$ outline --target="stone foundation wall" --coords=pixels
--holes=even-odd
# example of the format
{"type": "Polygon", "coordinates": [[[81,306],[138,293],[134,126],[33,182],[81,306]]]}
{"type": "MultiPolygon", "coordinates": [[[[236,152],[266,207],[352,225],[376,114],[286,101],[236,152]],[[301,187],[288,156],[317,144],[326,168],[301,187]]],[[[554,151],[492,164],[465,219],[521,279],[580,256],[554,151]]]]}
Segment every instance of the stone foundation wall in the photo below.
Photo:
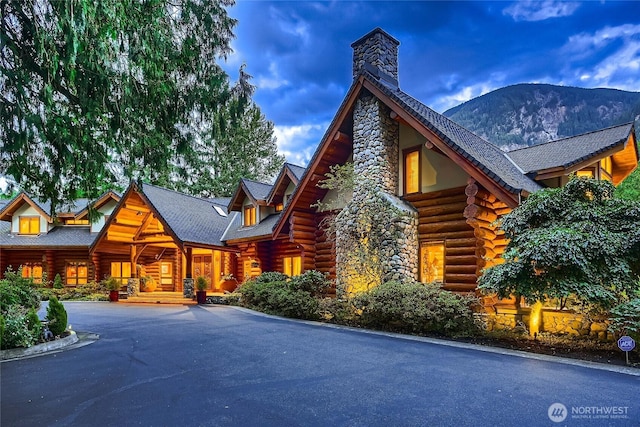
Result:
{"type": "MultiPolygon", "coordinates": [[[[615,340],[614,335],[607,331],[607,323],[604,321],[596,321],[589,319],[581,314],[551,309],[543,309],[541,315],[540,332],[544,332],[561,335],[569,335],[579,337],[588,337],[595,338],[602,341],[611,341],[615,340]]],[[[495,313],[486,314],[485,319],[487,330],[513,330],[519,328],[527,329],[530,321],[530,310],[524,309],[500,309],[495,313]]]]}

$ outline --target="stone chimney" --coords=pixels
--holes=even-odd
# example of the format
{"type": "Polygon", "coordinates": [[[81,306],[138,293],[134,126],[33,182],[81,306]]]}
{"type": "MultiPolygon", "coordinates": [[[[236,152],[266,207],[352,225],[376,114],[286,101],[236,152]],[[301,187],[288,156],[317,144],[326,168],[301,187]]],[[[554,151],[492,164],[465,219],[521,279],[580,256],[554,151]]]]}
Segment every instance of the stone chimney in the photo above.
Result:
{"type": "MultiPolygon", "coordinates": [[[[363,89],[353,105],[353,162],[356,181],[352,198],[336,218],[336,279],[339,292],[351,293],[364,290],[381,282],[392,280],[417,279],[418,267],[418,216],[416,210],[398,198],[399,172],[399,123],[392,118],[391,109],[369,91],[363,89]]],[[[354,78],[365,72],[386,85],[397,85],[398,73],[397,55],[399,42],[378,27],[352,44],[354,78]]]]}
{"type": "Polygon", "coordinates": [[[353,51],[353,77],[356,78],[364,69],[370,72],[375,76],[382,77],[379,72],[389,77],[397,83],[398,79],[398,51],[399,41],[398,41],[380,28],[376,28],[367,34],[351,44],[353,51]]]}

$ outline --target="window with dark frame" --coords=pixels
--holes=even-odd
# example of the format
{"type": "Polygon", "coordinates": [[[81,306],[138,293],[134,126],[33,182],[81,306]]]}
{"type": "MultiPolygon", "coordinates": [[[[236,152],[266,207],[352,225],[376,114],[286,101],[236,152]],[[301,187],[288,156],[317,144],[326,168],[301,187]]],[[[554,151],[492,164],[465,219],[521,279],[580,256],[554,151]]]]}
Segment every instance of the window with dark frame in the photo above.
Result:
{"type": "Polygon", "coordinates": [[[419,193],[421,190],[421,146],[416,146],[403,151],[403,164],[404,166],[403,171],[403,194],[419,193]]]}

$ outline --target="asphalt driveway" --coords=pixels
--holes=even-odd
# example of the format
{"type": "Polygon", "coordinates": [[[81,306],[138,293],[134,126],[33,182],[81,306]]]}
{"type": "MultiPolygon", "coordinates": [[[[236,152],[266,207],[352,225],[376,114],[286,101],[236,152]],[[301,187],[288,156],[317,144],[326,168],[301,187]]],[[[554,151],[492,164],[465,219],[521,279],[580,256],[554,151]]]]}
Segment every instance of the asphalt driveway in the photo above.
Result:
{"type": "Polygon", "coordinates": [[[101,339],[90,345],[29,359],[1,363],[1,426],[45,426],[62,425],[85,426],[216,426],[542,426],[557,425],[580,426],[640,426],[640,376],[443,345],[385,335],[279,319],[225,306],[138,305],[71,302],[65,304],[74,330],[98,333],[101,339]]]}

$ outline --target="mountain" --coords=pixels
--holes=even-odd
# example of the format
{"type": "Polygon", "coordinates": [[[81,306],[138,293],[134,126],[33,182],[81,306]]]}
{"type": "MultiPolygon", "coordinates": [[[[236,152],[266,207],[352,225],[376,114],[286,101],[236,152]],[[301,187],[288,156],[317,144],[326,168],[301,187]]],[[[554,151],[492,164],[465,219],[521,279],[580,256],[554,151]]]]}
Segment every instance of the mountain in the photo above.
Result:
{"type": "Polygon", "coordinates": [[[612,89],[589,89],[542,84],[519,84],[499,89],[476,98],[448,110],[443,114],[463,126],[504,149],[512,149],[519,146],[531,145],[551,140],[583,133],[640,119],[640,92],[631,92],[612,89]]]}

